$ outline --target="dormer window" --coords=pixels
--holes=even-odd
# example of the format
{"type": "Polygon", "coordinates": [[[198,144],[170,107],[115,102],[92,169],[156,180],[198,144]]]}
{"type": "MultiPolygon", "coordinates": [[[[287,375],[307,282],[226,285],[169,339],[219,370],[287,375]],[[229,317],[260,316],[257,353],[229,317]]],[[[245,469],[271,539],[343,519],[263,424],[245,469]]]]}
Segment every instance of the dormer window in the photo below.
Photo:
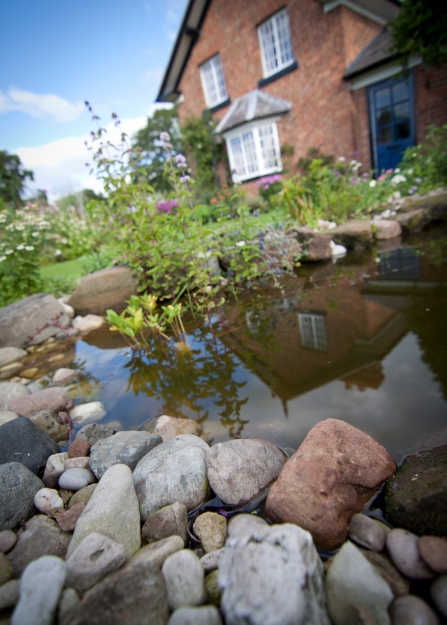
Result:
{"type": "Polygon", "coordinates": [[[207,108],[211,109],[215,107],[228,99],[222,65],[220,55],[218,53],[200,66],[200,74],[207,108]]]}
{"type": "Polygon", "coordinates": [[[257,28],[261,55],[264,79],[281,71],[294,63],[288,14],[286,9],[282,9],[264,22],[257,28]]]}

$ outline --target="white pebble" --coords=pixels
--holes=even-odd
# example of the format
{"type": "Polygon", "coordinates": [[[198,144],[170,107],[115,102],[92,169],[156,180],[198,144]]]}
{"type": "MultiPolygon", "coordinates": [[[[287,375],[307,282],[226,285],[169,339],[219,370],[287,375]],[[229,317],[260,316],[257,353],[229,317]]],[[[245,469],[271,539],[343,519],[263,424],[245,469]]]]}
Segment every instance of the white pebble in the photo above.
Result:
{"type": "Polygon", "coordinates": [[[63,501],[59,494],[57,490],[49,488],[41,488],[36,494],[34,498],[34,504],[37,509],[41,512],[45,514],[49,514],[53,509],[63,508],[63,501]]]}
{"type": "Polygon", "coordinates": [[[80,468],[72,468],[64,472],[59,479],[59,486],[64,489],[76,491],[81,489],[96,481],[96,479],[92,472],[86,469],[80,468]]]}

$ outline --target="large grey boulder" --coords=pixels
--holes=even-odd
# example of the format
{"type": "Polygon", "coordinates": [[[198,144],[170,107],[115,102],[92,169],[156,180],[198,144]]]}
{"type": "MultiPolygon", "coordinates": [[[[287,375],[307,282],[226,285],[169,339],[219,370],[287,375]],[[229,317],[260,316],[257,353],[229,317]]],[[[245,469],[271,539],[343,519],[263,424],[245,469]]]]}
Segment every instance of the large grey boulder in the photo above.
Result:
{"type": "Polygon", "coordinates": [[[137,465],[133,473],[133,477],[140,507],[141,518],[145,521],[149,515],[166,506],[178,502],[183,503],[189,511],[204,503],[209,496],[210,492],[206,468],[205,457],[210,448],[205,441],[193,435],[186,434],[177,436],[158,446],[147,454],[137,465]]]}
{"type": "Polygon", "coordinates": [[[15,548],[7,555],[12,564],[15,577],[19,577],[30,563],[44,556],[49,555],[65,558],[70,540],[70,534],[61,531],[54,520],[45,515],[36,515],[26,523],[26,524],[18,533],[18,539],[15,548]]]}
{"type": "Polygon", "coordinates": [[[225,503],[233,505],[241,505],[247,503],[265,490],[279,475],[287,459],[281,451],[276,446],[269,442],[255,439],[240,439],[214,445],[208,452],[206,456],[207,473],[211,488],[225,503]]]}
{"type": "Polygon", "coordinates": [[[138,461],[158,445],[162,443],[161,436],[138,431],[121,431],[110,437],[98,441],[91,447],[89,464],[91,469],[97,478],[100,479],[108,468],[116,464],[126,464],[132,471],[136,466],[138,461]]]}
{"type": "Polygon", "coordinates": [[[9,404],[12,400],[20,398],[25,397],[31,393],[27,386],[17,383],[9,382],[0,382],[0,411],[9,411],[9,404]]]}
{"type": "Polygon", "coordinates": [[[60,332],[60,328],[51,324],[55,322],[61,325],[69,325],[69,318],[61,304],[52,295],[42,293],[29,296],[0,309],[0,347],[12,346],[17,348],[41,343],[60,332]]]}
{"type": "Polygon", "coordinates": [[[334,625],[357,625],[361,623],[372,625],[392,625],[387,609],[393,600],[393,592],[388,584],[364,556],[361,551],[350,542],[346,542],[334,558],[329,569],[326,580],[326,585],[329,613],[334,625]]]}
{"type": "Polygon", "coordinates": [[[87,504],[85,509],[78,520],[68,551],[69,558],[87,536],[95,532],[102,534],[123,545],[128,559],[140,548],[140,518],[137,498],[134,488],[131,469],[123,464],[111,466],[104,474],[87,504]]]}
{"type": "Polygon", "coordinates": [[[306,225],[305,227],[293,228],[292,232],[302,247],[302,253],[300,259],[303,262],[312,262],[326,260],[330,260],[332,256],[331,243],[331,234],[321,233],[315,231],[306,225]]]}
{"type": "Polygon", "coordinates": [[[39,478],[21,463],[17,462],[11,462],[0,465],[0,531],[13,529],[22,521],[26,521],[35,513],[34,502],[34,497],[38,491],[45,486],[39,478]]]}
{"type": "Polygon", "coordinates": [[[361,250],[370,246],[373,238],[371,225],[368,222],[360,220],[351,220],[353,221],[348,221],[338,226],[330,231],[331,236],[335,243],[340,244],[349,249],[361,250]]]}
{"type": "Polygon", "coordinates": [[[64,561],[58,557],[50,556],[45,556],[30,564],[24,573],[20,583],[20,598],[12,616],[11,625],[52,625],[54,617],[65,580],[66,573],[64,561]]]}
{"type": "Polygon", "coordinates": [[[132,296],[137,294],[137,281],[133,277],[129,268],[125,267],[112,267],[95,272],[82,278],[74,292],[71,295],[67,303],[75,309],[77,313],[84,315],[88,313],[93,313],[99,315],[104,314],[108,308],[116,310],[125,306],[124,302],[132,296]]]}
{"type": "Polygon", "coordinates": [[[248,535],[229,539],[219,562],[218,585],[222,593],[221,606],[227,625],[238,625],[245,622],[253,625],[330,625],[327,613],[323,576],[323,565],[313,544],[311,535],[297,526],[290,524],[267,527],[264,535],[255,537],[248,535]]]}
{"type": "Polygon", "coordinates": [[[49,456],[58,452],[59,448],[56,442],[51,439],[42,432],[27,418],[18,418],[3,424],[0,428],[0,465],[7,463],[20,462],[37,475],[43,475],[46,463],[49,456]]]}
{"type": "Polygon", "coordinates": [[[0,348],[0,368],[15,362],[23,360],[23,358],[28,354],[25,350],[14,347],[8,346],[10,347],[4,347],[0,348]]]}
{"type": "Polygon", "coordinates": [[[130,562],[123,568],[108,576],[87,592],[69,625],[142,625],[146,624],[155,625],[166,625],[169,614],[165,582],[158,566],[152,563],[134,563],[130,562]]]}
{"type": "Polygon", "coordinates": [[[386,517],[394,526],[406,529],[418,535],[429,534],[441,536],[447,535],[447,444],[436,448],[420,452],[412,456],[408,456],[385,487],[385,509],[386,517]]]}

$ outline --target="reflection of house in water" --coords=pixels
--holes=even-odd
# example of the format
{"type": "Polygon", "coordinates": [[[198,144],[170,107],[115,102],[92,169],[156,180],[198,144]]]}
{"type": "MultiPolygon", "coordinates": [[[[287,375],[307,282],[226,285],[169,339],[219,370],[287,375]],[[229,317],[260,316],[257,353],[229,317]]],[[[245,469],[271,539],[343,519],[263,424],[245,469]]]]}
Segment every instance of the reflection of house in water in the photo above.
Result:
{"type": "MultiPolygon", "coordinates": [[[[361,282],[351,280],[348,273],[333,285],[296,292],[283,298],[273,295],[273,302],[264,302],[248,315],[237,307],[229,313],[231,317],[230,324],[236,329],[221,338],[240,357],[244,364],[263,380],[284,402],[336,379],[342,379],[348,389],[356,385],[359,389],[378,388],[384,380],[381,364],[382,358],[406,333],[402,312],[392,306],[372,301],[361,294],[361,282]],[[242,322],[244,314],[250,320],[248,325],[242,322]]],[[[367,269],[375,273],[376,267],[370,265],[367,269]]],[[[335,275],[335,268],[328,267],[328,271],[335,275]]]]}

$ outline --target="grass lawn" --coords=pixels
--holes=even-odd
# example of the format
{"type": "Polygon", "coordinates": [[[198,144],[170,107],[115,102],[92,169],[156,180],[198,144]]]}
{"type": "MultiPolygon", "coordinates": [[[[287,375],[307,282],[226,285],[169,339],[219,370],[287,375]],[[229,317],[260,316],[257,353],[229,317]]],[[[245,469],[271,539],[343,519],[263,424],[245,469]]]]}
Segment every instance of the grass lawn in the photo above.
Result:
{"type": "Polygon", "coordinates": [[[84,263],[87,257],[83,256],[76,259],[72,260],[47,264],[42,266],[40,270],[41,277],[45,280],[59,280],[71,283],[76,283],[86,272],[84,268],[84,263]]]}

